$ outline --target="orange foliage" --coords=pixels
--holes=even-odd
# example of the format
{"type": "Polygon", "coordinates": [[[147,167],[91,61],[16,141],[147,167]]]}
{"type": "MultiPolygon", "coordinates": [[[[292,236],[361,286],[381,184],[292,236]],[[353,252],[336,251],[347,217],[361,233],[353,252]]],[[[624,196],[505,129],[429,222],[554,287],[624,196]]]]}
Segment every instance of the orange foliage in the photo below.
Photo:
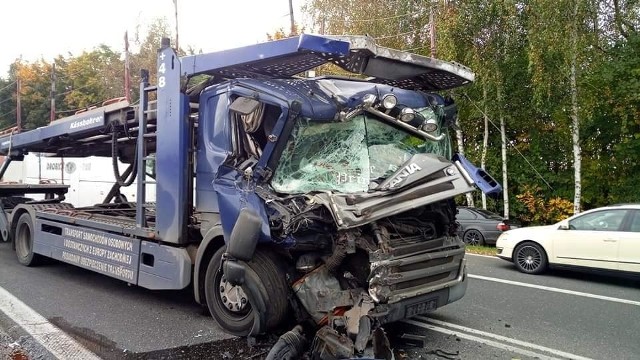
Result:
{"type": "Polygon", "coordinates": [[[540,196],[541,188],[537,187],[525,186],[525,191],[521,194],[515,196],[524,206],[527,211],[520,216],[524,222],[534,224],[548,224],[557,222],[568,217],[573,214],[573,202],[557,197],[553,197],[549,199],[540,196]]]}

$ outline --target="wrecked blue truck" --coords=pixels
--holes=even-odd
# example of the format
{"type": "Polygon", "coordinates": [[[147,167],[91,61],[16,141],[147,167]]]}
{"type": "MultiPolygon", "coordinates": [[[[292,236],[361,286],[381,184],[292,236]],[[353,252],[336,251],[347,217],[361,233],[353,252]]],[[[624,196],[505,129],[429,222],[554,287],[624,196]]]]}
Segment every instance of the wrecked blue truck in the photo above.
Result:
{"type": "Polygon", "coordinates": [[[464,297],[467,284],[464,245],[456,234],[454,197],[479,189],[490,194],[502,190],[492,177],[452,151],[449,132],[456,118],[456,104],[441,92],[471,83],[475,74],[464,66],[378,46],[368,36],[301,36],[213,53],[178,57],[166,38],[158,51],[157,85],[149,84],[149,73],[142,70],[138,105],[119,99],[32,130],[8,134],[0,138],[0,152],[7,157],[0,170],[1,177],[13,161],[20,161],[28,152],[63,158],[94,156],[113,158],[115,183],[101,204],[78,208],[64,202],[68,184],[0,184],[0,232],[3,240],[12,243],[20,263],[31,267],[47,256],[149,289],[182,289],[192,285],[196,302],[206,306],[222,329],[237,336],[257,335],[296,325],[280,339],[270,356],[300,353],[304,344],[311,344],[316,358],[331,359],[361,355],[373,339],[384,335],[379,326],[431,311],[464,297]],[[320,66],[341,68],[354,76],[307,77],[309,71],[320,66]],[[136,182],[137,202],[127,202],[119,190],[136,182]],[[156,197],[147,201],[145,193],[151,178],[156,185],[156,197]],[[117,160],[128,165],[121,174],[117,160]]]}

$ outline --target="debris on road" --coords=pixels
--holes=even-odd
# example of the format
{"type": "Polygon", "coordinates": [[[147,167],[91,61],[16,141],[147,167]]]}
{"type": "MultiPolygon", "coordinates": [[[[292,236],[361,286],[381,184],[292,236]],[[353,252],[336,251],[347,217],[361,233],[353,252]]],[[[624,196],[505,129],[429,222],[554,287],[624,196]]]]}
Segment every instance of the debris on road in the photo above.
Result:
{"type": "Polygon", "coordinates": [[[419,335],[407,333],[404,333],[398,337],[397,336],[397,340],[400,340],[403,344],[416,347],[423,348],[426,346],[426,342],[427,342],[426,336],[419,335]]]}
{"type": "Polygon", "coordinates": [[[21,346],[16,342],[10,342],[12,341],[10,337],[0,330],[0,360],[29,360],[30,358],[28,352],[21,346]]]}

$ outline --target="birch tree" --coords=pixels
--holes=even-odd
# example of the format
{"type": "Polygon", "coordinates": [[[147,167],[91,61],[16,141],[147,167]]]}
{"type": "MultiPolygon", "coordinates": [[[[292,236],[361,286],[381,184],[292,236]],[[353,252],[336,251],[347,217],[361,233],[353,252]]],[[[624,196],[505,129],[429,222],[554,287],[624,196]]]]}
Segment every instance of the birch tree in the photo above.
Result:
{"type": "Polygon", "coordinates": [[[570,124],[571,138],[571,147],[573,155],[574,185],[574,213],[579,213],[581,209],[581,200],[582,186],[581,167],[582,163],[580,129],[581,121],[581,101],[578,87],[580,74],[578,68],[586,69],[590,60],[585,51],[593,44],[591,38],[593,34],[593,29],[598,27],[590,18],[590,14],[595,12],[597,1],[565,0],[533,0],[531,6],[531,21],[529,26],[530,36],[530,49],[529,54],[535,87],[537,91],[538,106],[542,106],[544,110],[559,111],[564,108],[567,120],[570,124]]]}
{"type": "MultiPolygon", "coordinates": [[[[486,164],[487,152],[489,136],[489,124],[488,111],[487,100],[488,102],[487,95],[487,86],[483,83],[483,97],[484,111],[483,115],[484,125],[483,141],[481,157],[481,168],[486,170],[486,164]]],[[[486,194],[482,193],[481,195],[482,203],[482,208],[486,210],[487,208],[487,201],[486,194]]]]}

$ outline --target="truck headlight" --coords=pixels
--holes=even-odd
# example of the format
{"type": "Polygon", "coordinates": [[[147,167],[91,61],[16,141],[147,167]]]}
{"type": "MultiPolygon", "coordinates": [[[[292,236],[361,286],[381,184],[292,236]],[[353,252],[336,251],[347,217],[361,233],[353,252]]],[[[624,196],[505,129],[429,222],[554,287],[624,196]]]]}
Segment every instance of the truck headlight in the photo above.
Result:
{"type": "Polygon", "coordinates": [[[400,120],[404,122],[409,122],[413,120],[416,116],[416,111],[411,108],[407,107],[403,109],[402,110],[400,114],[400,120]]]}
{"type": "Polygon", "coordinates": [[[390,110],[394,108],[397,104],[397,98],[395,95],[391,94],[387,94],[383,96],[382,101],[382,105],[386,110],[390,110]]]}
{"type": "Polygon", "coordinates": [[[434,119],[430,119],[425,122],[426,123],[422,126],[423,130],[424,131],[430,133],[435,131],[438,129],[438,125],[436,120],[434,119]]]}

